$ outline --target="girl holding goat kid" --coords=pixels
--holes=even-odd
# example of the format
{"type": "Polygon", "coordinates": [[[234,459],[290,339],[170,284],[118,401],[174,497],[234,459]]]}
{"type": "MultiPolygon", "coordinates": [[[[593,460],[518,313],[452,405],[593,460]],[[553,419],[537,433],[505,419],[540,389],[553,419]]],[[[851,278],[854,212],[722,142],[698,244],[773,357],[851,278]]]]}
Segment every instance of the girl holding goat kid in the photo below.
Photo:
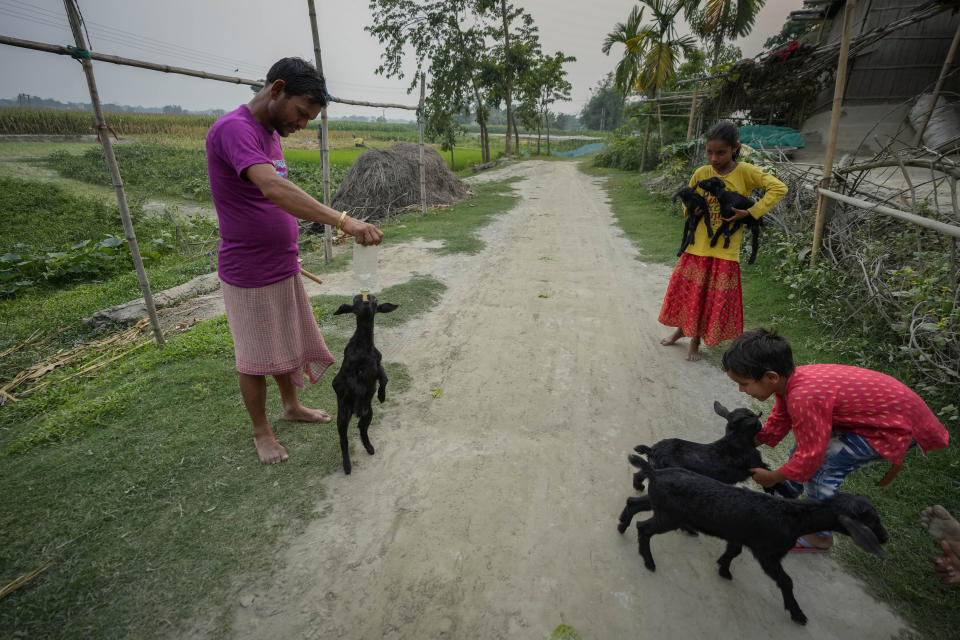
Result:
{"type": "MultiPolygon", "coordinates": [[[[689,245],[678,260],[669,283],[659,317],[659,323],[676,328],[661,344],[672,345],[683,336],[691,337],[686,359],[693,361],[700,360],[699,347],[701,340],[710,347],[740,335],[743,330],[743,316],[739,261],[742,227],[734,232],[726,249],[721,242],[712,247],[707,225],[698,225],[695,230],[695,242],[689,245]]],[[[731,223],[749,216],[758,219],[774,207],[787,193],[787,188],[780,180],[751,164],[738,161],[741,149],[738,129],[733,123],[724,121],[713,126],[706,134],[706,153],[708,164],[698,168],[690,179],[689,186],[695,188],[700,181],[715,177],[723,180],[726,189],[748,197],[755,188],[765,189],[764,198],[748,209],[731,209],[732,215],[726,222],[731,223]]],[[[711,227],[718,230],[722,221],[718,198],[701,190],[708,204],[711,227]]]]}

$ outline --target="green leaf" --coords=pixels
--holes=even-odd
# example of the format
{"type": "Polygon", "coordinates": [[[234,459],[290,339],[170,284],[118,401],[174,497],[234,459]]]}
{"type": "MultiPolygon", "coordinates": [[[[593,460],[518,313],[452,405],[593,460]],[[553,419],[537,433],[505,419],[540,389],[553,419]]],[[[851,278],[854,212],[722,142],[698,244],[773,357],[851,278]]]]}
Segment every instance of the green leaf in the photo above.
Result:
{"type": "Polygon", "coordinates": [[[109,248],[116,247],[124,243],[124,239],[115,236],[111,236],[103,240],[98,243],[99,246],[109,248]]]}
{"type": "Polygon", "coordinates": [[[434,399],[440,398],[444,395],[444,391],[440,388],[436,387],[432,387],[431,386],[430,391],[434,399]]]}
{"type": "Polygon", "coordinates": [[[565,624],[560,624],[551,632],[550,640],[583,640],[579,634],[572,626],[565,624]]]}

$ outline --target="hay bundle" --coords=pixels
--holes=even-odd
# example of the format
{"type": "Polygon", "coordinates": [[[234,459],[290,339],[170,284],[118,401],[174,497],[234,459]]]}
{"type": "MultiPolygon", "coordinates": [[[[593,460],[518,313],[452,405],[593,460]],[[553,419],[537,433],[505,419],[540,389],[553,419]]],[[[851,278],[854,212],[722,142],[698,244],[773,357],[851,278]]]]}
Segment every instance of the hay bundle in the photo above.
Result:
{"type": "MultiPolygon", "coordinates": [[[[333,209],[350,211],[351,216],[365,219],[369,222],[387,218],[412,205],[420,206],[419,146],[411,143],[396,143],[393,147],[384,149],[371,149],[357,158],[338,189],[332,203],[333,209]]],[[[448,205],[464,199],[471,193],[469,187],[452,173],[439,153],[431,147],[425,145],[424,152],[427,206],[448,205]]]]}

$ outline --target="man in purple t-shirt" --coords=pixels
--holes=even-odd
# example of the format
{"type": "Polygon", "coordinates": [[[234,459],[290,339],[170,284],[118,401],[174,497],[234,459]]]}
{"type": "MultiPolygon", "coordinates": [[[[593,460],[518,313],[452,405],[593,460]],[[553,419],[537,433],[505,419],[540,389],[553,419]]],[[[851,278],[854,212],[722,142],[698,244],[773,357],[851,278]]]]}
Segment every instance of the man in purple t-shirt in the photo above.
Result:
{"type": "Polygon", "coordinates": [[[271,67],[264,86],[249,103],[221,117],[211,128],[205,141],[211,191],[219,221],[220,242],[218,265],[228,321],[233,336],[240,389],[254,428],[254,441],[261,463],[275,463],[288,459],[287,451],[277,442],[265,412],[267,374],[275,378],[282,398],[283,419],[313,422],[330,422],[327,412],[302,406],[296,390],[303,387],[303,372],[313,384],[334,360],[321,336],[300,277],[297,240],[297,218],[336,226],[363,245],[379,244],[383,234],[376,226],[358,221],[319,202],[288,180],[280,139],[306,126],[328,102],[324,78],[310,63],[298,58],[284,58],[271,67]]]}

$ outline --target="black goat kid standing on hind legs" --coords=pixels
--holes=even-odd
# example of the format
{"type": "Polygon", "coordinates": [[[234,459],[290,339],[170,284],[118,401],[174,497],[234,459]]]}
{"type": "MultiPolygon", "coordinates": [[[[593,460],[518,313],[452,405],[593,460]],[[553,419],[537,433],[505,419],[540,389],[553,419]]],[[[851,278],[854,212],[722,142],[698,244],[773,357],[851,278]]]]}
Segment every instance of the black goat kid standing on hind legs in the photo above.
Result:
{"type": "Polygon", "coordinates": [[[751,254],[747,264],[754,264],[759,246],[759,237],[762,224],[762,220],[749,215],[741,220],[730,221],[733,216],[731,209],[747,210],[755,204],[753,200],[733,191],[726,190],[725,185],[722,179],[715,177],[700,181],[696,184],[706,192],[714,196],[720,204],[720,214],[723,221],[711,241],[710,246],[714,248],[722,233],[724,237],[724,248],[729,248],[731,236],[744,224],[751,229],[752,234],[751,243],[751,254]]]}
{"type": "Polygon", "coordinates": [[[678,258],[684,252],[689,245],[695,243],[695,232],[697,224],[703,219],[709,238],[714,234],[709,221],[709,209],[706,201],[693,187],[684,187],[674,195],[672,201],[676,202],[678,198],[683,202],[686,212],[681,245],[680,249],[677,254],[678,258]]]}
{"type": "Polygon", "coordinates": [[[382,365],[382,355],[374,345],[374,317],[376,313],[390,313],[399,306],[391,303],[378,304],[375,296],[367,294],[355,296],[352,304],[342,304],[333,315],[352,313],[356,316],[357,327],[345,349],[342,365],[332,382],[338,403],[337,423],[344,473],[351,474],[351,466],[347,436],[348,425],[353,414],[358,415],[358,427],[363,445],[368,454],[373,455],[375,450],[368,437],[368,429],[373,416],[371,404],[376,384],[379,382],[378,398],[381,403],[385,401],[385,389],[388,379],[382,365]]]}

